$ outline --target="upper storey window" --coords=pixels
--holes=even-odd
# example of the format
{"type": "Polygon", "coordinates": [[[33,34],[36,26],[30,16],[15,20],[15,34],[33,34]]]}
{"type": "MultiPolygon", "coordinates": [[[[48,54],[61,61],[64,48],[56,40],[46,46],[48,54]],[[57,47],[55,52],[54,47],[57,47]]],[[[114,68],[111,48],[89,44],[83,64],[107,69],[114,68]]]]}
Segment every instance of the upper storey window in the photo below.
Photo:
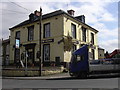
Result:
{"type": "Polygon", "coordinates": [[[17,31],[16,34],[16,39],[20,39],[20,31],[17,31]]]}
{"type": "Polygon", "coordinates": [[[85,43],[86,41],[86,28],[82,27],[82,39],[85,43]]]}
{"type": "Polygon", "coordinates": [[[72,24],[71,25],[71,30],[73,39],[74,38],[76,38],[76,25],[72,24]]]}
{"type": "Polygon", "coordinates": [[[32,41],[34,38],[34,26],[30,26],[29,28],[28,26],[28,41],[32,41]]]}
{"type": "Polygon", "coordinates": [[[44,36],[43,37],[45,38],[50,37],[50,23],[46,23],[48,24],[44,24],[44,36]]]}

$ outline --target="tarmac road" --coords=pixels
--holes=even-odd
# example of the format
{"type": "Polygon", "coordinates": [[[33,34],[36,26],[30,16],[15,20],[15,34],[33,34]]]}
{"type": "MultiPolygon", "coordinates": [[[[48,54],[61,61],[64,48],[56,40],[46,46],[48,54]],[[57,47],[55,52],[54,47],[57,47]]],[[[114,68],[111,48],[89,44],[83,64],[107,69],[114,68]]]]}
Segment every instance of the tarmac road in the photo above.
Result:
{"type": "MultiPolygon", "coordinates": [[[[2,81],[2,86],[3,90],[5,88],[9,89],[10,88],[106,88],[106,90],[109,89],[107,90],[115,88],[119,88],[120,80],[118,77],[102,77],[104,76],[100,77],[90,77],[86,79],[80,79],[72,78],[66,73],[62,73],[64,74],[58,74],[45,77],[29,77],[25,78],[27,77],[11,78],[12,79],[8,78],[10,79],[6,78],[5,80],[5,77],[2,81]]],[[[119,89],[115,89],[117,90],[119,89]]]]}

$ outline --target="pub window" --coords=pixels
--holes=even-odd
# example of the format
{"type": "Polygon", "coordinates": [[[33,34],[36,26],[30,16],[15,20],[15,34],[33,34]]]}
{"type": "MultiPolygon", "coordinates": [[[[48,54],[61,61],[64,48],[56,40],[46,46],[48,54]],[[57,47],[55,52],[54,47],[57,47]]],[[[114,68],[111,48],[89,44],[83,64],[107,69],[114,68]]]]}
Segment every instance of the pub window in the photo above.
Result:
{"type": "Polygon", "coordinates": [[[82,27],[82,39],[85,43],[86,41],[86,28],[82,27]]]}
{"type": "Polygon", "coordinates": [[[95,52],[93,48],[92,51],[92,59],[95,59],[95,52]]]}
{"type": "Polygon", "coordinates": [[[45,44],[44,46],[43,44],[43,53],[44,57],[43,55],[44,59],[43,57],[44,62],[49,62],[50,60],[50,45],[49,44],[45,44]]]}
{"type": "Polygon", "coordinates": [[[16,37],[14,38],[19,39],[20,39],[20,31],[17,31],[16,33],[16,37]]]}
{"type": "Polygon", "coordinates": [[[91,33],[91,42],[94,46],[94,35],[95,34],[91,33]]]}
{"type": "Polygon", "coordinates": [[[29,28],[28,26],[28,41],[32,41],[34,38],[34,26],[30,26],[29,28]]]}
{"type": "Polygon", "coordinates": [[[71,30],[73,39],[74,38],[76,38],[76,25],[72,24],[71,25],[71,30]]]}
{"type": "Polygon", "coordinates": [[[45,38],[50,37],[50,23],[46,23],[48,24],[44,24],[44,36],[43,37],[45,38]]]}

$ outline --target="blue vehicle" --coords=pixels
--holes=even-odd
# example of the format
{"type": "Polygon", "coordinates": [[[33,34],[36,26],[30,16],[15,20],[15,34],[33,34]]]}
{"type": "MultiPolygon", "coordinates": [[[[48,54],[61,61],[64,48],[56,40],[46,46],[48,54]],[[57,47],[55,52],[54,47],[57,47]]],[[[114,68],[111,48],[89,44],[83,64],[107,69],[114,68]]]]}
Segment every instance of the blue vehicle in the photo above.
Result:
{"type": "Polygon", "coordinates": [[[70,76],[84,78],[88,77],[90,74],[101,74],[105,73],[103,74],[112,73],[120,73],[120,58],[107,59],[95,60],[89,60],[88,49],[88,45],[84,45],[84,46],[74,52],[73,52],[69,66],[69,72],[70,76]]]}

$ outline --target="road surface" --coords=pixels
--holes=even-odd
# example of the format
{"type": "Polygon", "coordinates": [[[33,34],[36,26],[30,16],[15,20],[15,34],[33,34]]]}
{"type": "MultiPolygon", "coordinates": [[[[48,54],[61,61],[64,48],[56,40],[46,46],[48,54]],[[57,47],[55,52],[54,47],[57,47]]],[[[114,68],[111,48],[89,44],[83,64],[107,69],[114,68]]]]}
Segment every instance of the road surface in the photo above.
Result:
{"type": "MultiPolygon", "coordinates": [[[[37,77],[35,78],[34,76],[33,80],[32,77],[26,78],[28,79],[19,79],[21,78],[13,79],[7,79],[7,78],[2,80],[2,86],[3,90],[5,88],[9,89],[10,88],[106,88],[106,90],[109,90],[115,88],[119,88],[120,79],[116,77],[113,78],[109,77],[110,78],[104,77],[105,78],[99,77],[98,78],[94,77],[95,78],[91,77],[86,79],[78,79],[72,78],[66,75],[69,75],[67,74],[64,74],[60,75],[56,75],[56,78],[54,75],[54,79],[52,76],[48,78],[45,77],[41,78],[37,77]],[[32,78],[30,79],[28,78],[32,78]]],[[[23,78],[25,78],[24,76],[23,78]]]]}

